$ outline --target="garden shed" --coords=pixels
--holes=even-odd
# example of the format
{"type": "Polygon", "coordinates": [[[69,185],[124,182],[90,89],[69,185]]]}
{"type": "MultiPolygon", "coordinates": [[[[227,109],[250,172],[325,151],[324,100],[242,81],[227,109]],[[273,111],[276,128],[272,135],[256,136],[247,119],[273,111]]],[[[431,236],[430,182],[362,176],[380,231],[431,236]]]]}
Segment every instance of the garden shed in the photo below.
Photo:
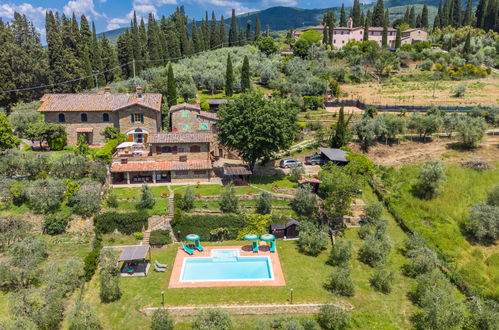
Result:
{"type": "Polygon", "coordinates": [[[287,223],[285,224],[271,224],[270,227],[270,233],[274,235],[277,238],[287,238],[285,239],[297,238],[299,234],[299,228],[298,228],[300,224],[299,222],[293,219],[289,219],[287,223]]]}
{"type": "Polygon", "coordinates": [[[237,164],[225,164],[223,167],[224,183],[228,183],[233,182],[235,186],[248,185],[249,180],[249,176],[251,176],[252,172],[247,165],[237,164]]]}
{"type": "Polygon", "coordinates": [[[328,160],[328,162],[332,162],[337,165],[342,166],[347,164],[348,162],[348,158],[347,160],[348,153],[345,151],[340,149],[334,148],[318,148],[321,153],[323,158],[328,160]]]}

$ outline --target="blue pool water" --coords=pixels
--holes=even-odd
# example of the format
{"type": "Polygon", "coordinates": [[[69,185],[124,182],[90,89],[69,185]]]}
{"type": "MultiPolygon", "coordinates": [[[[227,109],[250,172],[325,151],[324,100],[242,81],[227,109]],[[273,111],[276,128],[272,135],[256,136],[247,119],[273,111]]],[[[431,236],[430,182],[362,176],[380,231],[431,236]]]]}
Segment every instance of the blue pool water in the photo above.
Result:
{"type": "Polygon", "coordinates": [[[258,280],[273,279],[270,262],[268,257],[239,257],[236,250],[213,250],[212,257],[206,258],[185,258],[181,277],[181,281],[216,281],[239,280],[258,280]]]}

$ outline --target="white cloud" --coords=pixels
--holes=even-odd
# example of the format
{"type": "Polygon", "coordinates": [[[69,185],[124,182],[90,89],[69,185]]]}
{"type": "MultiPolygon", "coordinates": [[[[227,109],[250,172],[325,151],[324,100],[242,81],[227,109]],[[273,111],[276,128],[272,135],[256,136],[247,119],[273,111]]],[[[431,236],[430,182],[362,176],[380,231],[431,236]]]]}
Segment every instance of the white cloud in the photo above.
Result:
{"type": "Polygon", "coordinates": [[[71,0],[64,6],[63,11],[65,15],[70,16],[74,13],[74,14],[78,16],[84,14],[89,16],[93,16],[95,18],[106,17],[106,15],[99,13],[95,10],[93,0],[71,0]]]}
{"type": "Polygon", "coordinates": [[[108,21],[106,28],[109,30],[116,29],[129,24],[131,19],[132,19],[135,11],[138,21],[142,18],[146,19],[149,14],[151,13],[157,16],[157,7],[160,7],[164,5],[173,5],[177,4],[177,0],[133,0],[132,4],[132,8],[130,12],[123,18],[113,18],[108,21]]]}
{"type": "Polygon", "coordinates": [[[38,33],[40,33],[42,40],[45,38],[45,30],[44,25],[45,19],[45,15],[48,10],[55,10],[50,8],[34,7],[28,3],[23,3],[19,5],[11,4],[0,4],[0,16],[6,20],[13,20],[15,11],[26,16],[30,21],[32,21],[38,33]]]}

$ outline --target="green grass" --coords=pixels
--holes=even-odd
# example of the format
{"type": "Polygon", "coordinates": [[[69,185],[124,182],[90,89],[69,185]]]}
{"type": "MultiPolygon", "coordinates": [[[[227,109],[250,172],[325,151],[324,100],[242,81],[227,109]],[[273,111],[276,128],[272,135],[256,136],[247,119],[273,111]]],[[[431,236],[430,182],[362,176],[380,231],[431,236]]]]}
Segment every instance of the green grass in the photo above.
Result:
{"type": "MultiPolygon", "coordinates": [[[[194,189],[196,195],[205,196],[214,196],[221,195],[224,189],[224,187],[220,185],[201,185],[197,186],[193,185],[194,189]]],[[[238,186],[234,188],[237,195],[243,195],[249,192],[258,193],[254,188],[247,186],[238,186]]],[[[183,192],[187,189],[188,185],[179,185],[170,187],[176,192],[183,192]]]]}
{"type": "MultiPolygon", "coordinates": [[[[105,328],[136,329],[148,329],[150,320],[140,312],[141,308],[149,306],[159,306],[161,302],[161,291],[165,290],[165,304],[169,306],[192,305],[255,304],[289,303],[289,289],[294,288],[294,303],[312,303],[343,302],[352,304],[355,308],[353,313],[354,327],[361,329],[397,329],[410,327],[409,319],[415,309],[407,297],[414,284],[414,280],[401,275],[400,270],[406,259],[400,254],[399,249],[406,236],[385,211],[385,216],[389,218],[389,231],[394,247],[389,257],[389,265],[398,272],[393,292],[387,295],[376,292],[369,286],[369,278],[373,269],[353,258],[351,262],[352,268],[352,277],[356,286],[356,295],[351,298],[339,298],[328,293],[323,286],[332,268],[326,262],[329,255],[330,247],[317,257],[306,256],[298,252],[296,241],[278,241],[277,245],[281,263],[286,281],[286,287],[245,287],[223,288],[173,289],[167,288],[172,269],[163,274],[151,272],[146,278],[123,278],[121,284],[123,295],[119,301],[107,304],[100,303],[98,295],[98,276],[94,277],[88,285],[85,299],[93,304],[105,328]]],[[[178,246],[152,250],[152,258],[171,265],[174,261],[178,246]]],[[[262,318],[259,316],[238,316],[234,318],[236,329],[246,329],[262,318]]],[[[348,229],[344,239],[352,239],[356,253],[363,242],[357,237],[357,229],[348,229]]],[[[176,329],[188,329],[191,318],[180,318],[176,329]]],[[[230,241],[221,243],[202,242],[206,245],[240,245],[245,243],[230,241]]],[[[367,188],[364,194],[366,199],[373,199],[374,195],[367,188]]],[[[271,320],[280,316],[263,316],[264,319],[271,320]]]]}
{"type": "Polygon", "coordinates": [[[451,265],[456,267],[458,272],[464,276],[466,280],[486,294],[492,296],[499,297],[499,268],[495,260],[499,259],[499,248],[498,244],[491,246],[473,245],[465,237],[462,232],[461,227],[468,215],[469,207],[486,199],[487,192],[499,181],[499,170],[491,170],[480,173],[472,170],[449,164],[446,171],[447,180],[440,194],[432,200],[423,200],[413,195],[412,188],[419,172],[419,166],[404,166],[397,171],[392,181],[397,182],[398,190],[391,194],[390,199],[393,207],[405,221],[410,228],[428,239],[430,245],[437,249],[451,265]]]}
{"type": "MultiPolygon", "coordinates": [[[[116,195],[117,199],[135,199],[140,197],[141,193],[141,188],[139,187],[125,187],[121,188],[114,188],[113,190],[116,195]]],[[[168,187],[164,186],[152,186],[148,187],[150,188],[155,198],[160,198],[163,193],[169,193],[168,187]]]]}
{"type": "MultiPolygon", "coordinates": [[[[167,198],[163,200],[156,200],[155,205],[150,209],[145,209],[145,210],[150,216],[153,215],[165,215],[167,212],[168,202],[167,198]]],[[[124,211],[133,212],[138,210],[136,206],[138,202],[132,201],[119,201],[118,204],[118,210],[123,212],[124,211]]],[[[107,210],[111,211],[114,209],[109,209],[107,210]]]]}
{"type": "Polygon", "coordinates": [[[9,313],[8,302],[10,294],[0,291],[0,321],[5,320],[9,318],[9,313]]]}
{"type": "Polygon", "coordinates": [[[112,233],[113,234],[104,234],[103,237],[103,245],[106,246],[127,245],[135,245],[140,244],[140,241],[136,239],[133,235],[128,235],[112,233]]]}
{"type": "Polygon", "coordinates": [[[281,189],[297,188],[297,183],[290,181],[289,177],[283,176],[275,176],[255,176],[251,177],[250,181],[251,185],[255,186],[261,189],[267,190],[268,191],[272,191],[272,187],[275,186],[281,189]]]}

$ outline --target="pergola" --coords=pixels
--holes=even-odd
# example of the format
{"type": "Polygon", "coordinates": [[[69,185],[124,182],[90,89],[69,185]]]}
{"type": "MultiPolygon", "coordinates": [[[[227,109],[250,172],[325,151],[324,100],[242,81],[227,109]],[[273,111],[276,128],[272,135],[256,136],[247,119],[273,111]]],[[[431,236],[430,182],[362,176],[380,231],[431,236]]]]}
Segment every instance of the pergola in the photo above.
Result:
{"type": "Polygon", "coordinates": [[[121,272],[122,276],[126,275],[131,276],[147,276],[150,265],[146,260],[146,258],[149,254],[149,259],[151,259],[150,248],[149,244],[142,246],[134,246],[126,247],[121,254],[117,262],[124,262],[121,272]]]}

